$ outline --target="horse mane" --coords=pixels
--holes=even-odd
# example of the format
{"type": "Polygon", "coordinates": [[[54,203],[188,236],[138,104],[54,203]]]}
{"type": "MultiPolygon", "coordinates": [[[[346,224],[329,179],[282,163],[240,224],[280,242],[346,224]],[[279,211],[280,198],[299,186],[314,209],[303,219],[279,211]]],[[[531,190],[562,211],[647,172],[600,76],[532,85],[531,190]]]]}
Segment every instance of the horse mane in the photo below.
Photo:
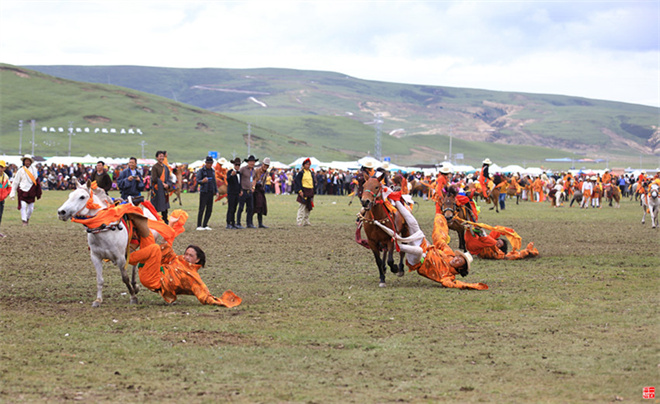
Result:
{"type": "Polygon", "coordinates": [[[97,197],[104,203],[108,206],[110,206],[114,204],[112,198],[108,196],[104,189],[97,187],[97,188],[93,190],[93,194],[97,197]]]}

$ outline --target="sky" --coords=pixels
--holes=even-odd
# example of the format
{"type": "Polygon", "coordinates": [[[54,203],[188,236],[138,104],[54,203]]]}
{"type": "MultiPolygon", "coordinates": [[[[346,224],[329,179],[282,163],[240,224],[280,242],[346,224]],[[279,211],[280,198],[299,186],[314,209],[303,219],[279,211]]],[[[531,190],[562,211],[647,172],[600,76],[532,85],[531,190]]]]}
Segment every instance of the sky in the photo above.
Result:
{"type": "Polygon", "coordinates": [[[188,68],[255,68],[270,67],[330,71],[368,80],[493,90],[566,95],[625,102],[660,107],[660,0],[634,1],[370,1],[351,0],[315,1],[157,1],[141,0],[65,1],[1,0],[0,5],[0,62],[16,65],[131,65],[188,68]]]}

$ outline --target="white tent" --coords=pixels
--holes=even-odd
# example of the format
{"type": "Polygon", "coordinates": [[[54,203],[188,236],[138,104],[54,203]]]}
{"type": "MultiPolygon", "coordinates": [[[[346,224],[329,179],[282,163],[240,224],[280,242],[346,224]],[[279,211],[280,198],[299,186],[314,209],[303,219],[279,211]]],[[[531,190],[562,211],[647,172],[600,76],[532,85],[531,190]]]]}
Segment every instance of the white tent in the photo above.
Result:
{"type": "Polygon", "coordinates": [[[525,170],[525,168],[518,165],[510,165],[503,167],[500,171],[505,174],[516,173],[523,173],[525,170]]]}
{"type": "Polygon", "coordinates": [[[317,168],[324,164],[314,157],[300,157],[290,164],[289,163],[288,167],[293,168],[298,168],[302,167],[302,164],[305,159],[309,158],[311,162],[311,166],[314,168],[317,168]]]}

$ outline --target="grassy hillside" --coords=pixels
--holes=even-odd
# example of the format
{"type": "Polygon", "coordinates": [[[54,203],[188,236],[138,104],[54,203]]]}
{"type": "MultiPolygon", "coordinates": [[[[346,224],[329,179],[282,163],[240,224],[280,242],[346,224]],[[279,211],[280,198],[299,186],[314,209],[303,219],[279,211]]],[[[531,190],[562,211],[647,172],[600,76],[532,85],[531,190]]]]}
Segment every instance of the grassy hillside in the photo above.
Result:
{"type": "Polygon", "coordinates": [[[357,79],[339,73],[285,69],[180,69],[128,66],[33,66],[37,70],[58,76],[83,81],[114,84],[171,98],[217,112],[264,116],[348,116],[361,122],[372,121],[375,113],[382,113],[384,120],[383,129],[385,133],[402,128],[407,136],[430,135],[448,135],[451,127],[453,136],[464,139],[494,143],[548,146],[606,157],[660,154],[659,109],[645,106],[555,95],[500,92],[471,89],[378,82],[357,79]]]}
{"type": "MultiPolygon", "coordinates": [[[[113,85],[84,83],[55,77],[23,68],[0,63],[0,153],[16,154],[19,148],[18,119],[26,121],[23,133],[22,152],[31,151],[29,120],[36,119],[35,155],[67,155],[69,141],[66,130],[70,121],[75,128],[90,128],[91,133],[77,133],[72,139],[71,154],[76,155],[141,156],[141,142],[146,142],[145,157],[151,157],[156,150],[167,149],[174,160],[189,161],[201,158],[210,150],[216,150],[228,158],[234,153],[243,158],[247,152],[247,126],[251,124],[251,152],[259,157],[269,156],[287,163],[302,155],[312,155],[322,160],[341,160],[356,159],[374,152],[374,126],[364,124],[373,120],[373,111],[384,114],[382,145],[383,155],[400,164],[434,163],[444,160],[449,150],[448,130],[439,130],[437,125],[453,126],[453,153],[463,153],[468,164],[478,164],[486,155],[500,164],[522,163],[537,165],[545,158],[579,156],[562,150],[537,146],[471,141],[472,137],[464,134],[460,121],[470,121],[465,113],[447,113],[448,107],[434,107],[449,115],[445,122],[439,118],[434,127],[426,115],[411,110],[404,121],[379,106],[386,105],[399,115],[403,114],[396,101],[404,89],[412,86],[382,83],[373,88],[366,82],[329,73],[322,84],[308,77],[319,72],[299,72],[288,70],[268,70],[273,73],[281,73],[279,81],[269,82],[263,81],[260,88],[270,90],[269,95],[200,91],[197,98],[208,101],[207,93],[219,94],[215,102],[226,107],[227,113],[214,112],[167,98],[113,85]],[[142,135],[92,133],[96,128],[141,129],[142,135]],[[283,89],[291,86],[295,78],[302,85],[324,90],[302,92],[296,97],[283,89]],[[386,135],[390,130],[405,127],[407,136],[397,138],[386,135]],[[414,136],[410,134],[408,122],[418,122],[416,127],[424,129],[414,136]],[[301,96],[309,108],[305,111],[292,107],[301,96]],[[41,132],[42,127],[66,128],[64,133],[41,132]],[[362,94],[366,101],[355,105],[354,94],[362,94]],[[245,99],[249,96],[267,104],[266,108],[253,101],[245,99]],[[234,102],[225,102],[233,96],[234,102]]],[[[146,88],[160,82],[165,89],[176,75],[182,83],[191,84],[183,69],[154,69],[155,75],[130,75],[131,69],[127,68],[124,77],[143,77],[146,88]]],[[[195,69],[201,81],[205,72],[213,74],[212,79],[220,79],[223,72],[227,78],[230,72],[221,69],[195,69]]],[[[476,98],[487,93],[507,98],[512,95],[474,90],[460,90],[476,98]]],[[[246,92],[256,83],[253,76],[243,74],[246,92]]],[[[437,88],[435,97],[453,99],[437,88]]],[[[504,128],[497,133],[505,138],[508,128],[504,128]]],[[[631,153],[633,162],[638,162],[639,154],[631,153]]],[[[232,72],[233,81],[240,76],[239,72],[232,72]]],[[[511,130],[511,137],[519,131],[517,127],[511,130]]],[[[627,106],[637,112],[638,106],[627,106]]],[[[555,106],[560,114],[562,106],[555,106]]]]}

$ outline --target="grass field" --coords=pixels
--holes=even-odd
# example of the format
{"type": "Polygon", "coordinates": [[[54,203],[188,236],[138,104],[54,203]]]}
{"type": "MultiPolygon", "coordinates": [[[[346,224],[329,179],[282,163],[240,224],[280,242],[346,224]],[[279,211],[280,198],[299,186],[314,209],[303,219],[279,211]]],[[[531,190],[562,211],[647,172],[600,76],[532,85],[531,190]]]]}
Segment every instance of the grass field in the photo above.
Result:
{"type": "MultiPolygon", "coordinates": [[[[401,278],[388,274],[388,288],[380,288],[371,253],[354,242],[356,203],[348,207],[348,197],[320,196],[312,216],[313,227],[295,227],[296,204],[292,196],[269,196],[268,229],[229,231],[223,225],[226,207],[216,203],[209,233],[195,231],[197,195],[184,195],[184,207],[191,215],[185,231],[174,244],[180,254],[189,243],[200,244],[207,252],[207,266],[200,274],[215,295],[229,288],[243,298],[243,304],[232,309],[201,306],[194,297],[184,296],[169,306],[156,294],[142,288],[139,305],[131,306],[117,269],[106,264],[104,302],[100,309],[90,307],[95,295],[95,278],[81,225],[57,221],[56,210],[68,194],[51,190],[38,202],[30,227],[22,228],[15,202],[7,200],[0,231],[10,236],[0,241],[0,402],[59,402],[75,400],[86,402],[276,402],[337,403],[435,402],[554,403],[658,402],[641,398],[644,386],[660,387],[658,348],[660,333],[658,287],[660,232],[640,224],[641,209],[636,202],[624,200],[620,209],[552,209],[548,204],[510,203],[500,214],[485,210],[480,219],[487,223],[511,226],[521,234],[524,243],[534,240],[541,257],[516,263],[476,260],[466,281],[488,283],[489,291],[448,290],[412,272],[401,278]]],[[[434,209],[432,203],[421,201],[415,211],[425,233],[430,237],[434,209]]]]}

